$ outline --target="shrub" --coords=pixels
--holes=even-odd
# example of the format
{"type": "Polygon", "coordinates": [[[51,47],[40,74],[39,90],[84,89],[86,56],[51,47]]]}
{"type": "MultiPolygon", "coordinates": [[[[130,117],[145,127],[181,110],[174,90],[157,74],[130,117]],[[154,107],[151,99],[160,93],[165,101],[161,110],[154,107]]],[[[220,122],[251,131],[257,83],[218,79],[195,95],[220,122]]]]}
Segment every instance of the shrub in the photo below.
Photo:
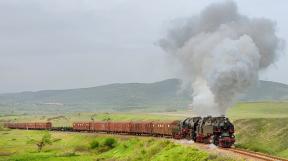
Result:
{"type": "Polygon", "coordinates": [[[48,131],[45,131],[43,134],[41,139],[39,140],[33,139],[33,138],[27,141],[27,144],[35,144],[38,148],[38,152],[42,151],[43,147],[47,145],[51,145],[53,143],[51,135],[48,131]]]}
{"type": "Polygon", "coordinates": [[[99,146],[99,142],[97,140],[93,140],[90,144],[90,148],[93,149],[100,147],[99,146]]]}
{"type": "Polygon", "coordinates": [[[103,145],[111,148],[114,148],[117,143],[117,141],[113,138],[106,138],[103,143],[103,145]]]}

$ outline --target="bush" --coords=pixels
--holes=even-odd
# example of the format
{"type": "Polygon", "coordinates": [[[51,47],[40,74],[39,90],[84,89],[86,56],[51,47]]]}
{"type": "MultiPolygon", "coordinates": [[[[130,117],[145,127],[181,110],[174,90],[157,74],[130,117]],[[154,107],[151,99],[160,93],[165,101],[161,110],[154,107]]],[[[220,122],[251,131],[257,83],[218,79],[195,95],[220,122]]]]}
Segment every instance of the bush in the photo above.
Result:
{"type": "Polygon", "coordinates": [[[39,140],[33,139],[33,138],[27,141],[27,144],[35,144],[38,148],[38,152],[40,152],[43,148],[43,147],[47,145],[51,145],[53,143],[51,135],[48,131],[45,131],[43,134],[41,139],[39,140]]]}
{"type": "Polygon", "coordinates": [[[103,145],[111,148],[114,148],[117,143],[117,141],[113,138],[106,138],[103,143],[103,145]]]}
{"type": "Polygon", "coordinates": [[[99,146],[99,142],[97,140],[93,140],[90,144],[90,148],[93,149],[100,147],[99,146]]]}

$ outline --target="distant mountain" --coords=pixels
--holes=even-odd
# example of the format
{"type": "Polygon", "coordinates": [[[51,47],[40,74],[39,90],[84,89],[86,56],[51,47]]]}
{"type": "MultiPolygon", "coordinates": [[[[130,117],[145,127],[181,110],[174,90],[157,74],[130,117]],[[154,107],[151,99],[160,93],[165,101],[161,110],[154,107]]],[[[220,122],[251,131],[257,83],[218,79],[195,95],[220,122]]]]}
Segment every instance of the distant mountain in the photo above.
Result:
{"type": "Polygon", "coordinates": [[[268,101],[287,100],[288,98],[288,85],[280,83],[269,81],[259,81],[257,85],[247,90],[240,99],[242,101],[268,101]]]}
{"type": "MultiPolygon", "coordinates": [[[[35,113],[50,112],[65,112],[88,111],[171,111],[177,109],[185,109],[191,100],[191,91],[179,92],[180,80],[176,79],[170,79],[153,83],[138,83],[116,84],[87,88],[62,90],[49,90],[34,92],[27,92],[7,94],[0,94],[0,113],[24,113],[31,112],[35,113]]],[[[260,81],[257,86],[250,89],[239,99],[242,101],[253,101],[276,100],[281,100],[288,99],[288,85],[266,81],[260,81]]]]}

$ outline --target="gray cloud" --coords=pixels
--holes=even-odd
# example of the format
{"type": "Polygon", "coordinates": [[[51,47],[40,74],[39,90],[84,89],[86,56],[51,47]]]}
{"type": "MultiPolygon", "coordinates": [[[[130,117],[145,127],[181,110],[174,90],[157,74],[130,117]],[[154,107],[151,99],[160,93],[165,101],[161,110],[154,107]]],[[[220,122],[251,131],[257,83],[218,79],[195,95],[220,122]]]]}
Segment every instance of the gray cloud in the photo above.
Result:
{"type": "MultiPolygon", "coordinates": [[[[150,0],[145,1],[121,0],[102,1],[98,0],[85,0],[81,1],[73,0],[2,0],[0,4],[0,82],[1,88],[0,93],[17,91],[30,90],[84,87],[115,82],[146,82],[159,80],[175,76],[175,68],[164,60],[165,54],[154,44],[163,34],[165,23],[178,17],[188,17],[198,12],[213,1],[209,0],[199,1],[182,0],[184,1],[150,0]]],[[[279,24],[280,35],[288,36],[286,29],[288,27],[284,12],[286,12],[285,6],[286,2],[280,3],[256,1],[241,1],[239,2],[239,8],[249,15],[266,17],[275,19],[279,24]],[[251,7],[260,2],[262,7],[251,7]]],[[[279,74],[272,69],[273,76],[272,80],[276,80],[288,83],[288,79],[279,74]]],[[[281,63],[276,71],[280,73],[287,68],[287,63],[281,63]]],[[[265,75],[267,79],[271,79],[269,72],[265,75]]]]}

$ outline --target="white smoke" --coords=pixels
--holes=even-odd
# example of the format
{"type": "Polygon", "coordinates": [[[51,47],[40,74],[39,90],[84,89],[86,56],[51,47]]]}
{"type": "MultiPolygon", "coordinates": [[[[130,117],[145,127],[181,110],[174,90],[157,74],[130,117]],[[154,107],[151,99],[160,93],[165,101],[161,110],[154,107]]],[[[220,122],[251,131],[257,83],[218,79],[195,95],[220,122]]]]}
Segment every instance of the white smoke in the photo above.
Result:
{"type": "Polygon", "coordinates": [[[237,7],[235,3],[231,1],[227,1],[217,4],[212,4],[202,11],[200,15],[185,19],[174,21],[173,26],[169,31],[166,37],[159,41],[160,46],[169,54],[173,55],[182,65],[185,76],[191,83],[193,90],[193,100],[192,107],[194,111],[200,115],[221,115],[225,114],[228,108],[232,106],[237,96],[246,89],[258,81],[258,72],[272,64],[275,60],[279,51],[281,51],[281,44],[282,40],[277,37],[275,33],[275,23],[270,20],[262,18],[249,18],[238,13],[237,7]]]}

